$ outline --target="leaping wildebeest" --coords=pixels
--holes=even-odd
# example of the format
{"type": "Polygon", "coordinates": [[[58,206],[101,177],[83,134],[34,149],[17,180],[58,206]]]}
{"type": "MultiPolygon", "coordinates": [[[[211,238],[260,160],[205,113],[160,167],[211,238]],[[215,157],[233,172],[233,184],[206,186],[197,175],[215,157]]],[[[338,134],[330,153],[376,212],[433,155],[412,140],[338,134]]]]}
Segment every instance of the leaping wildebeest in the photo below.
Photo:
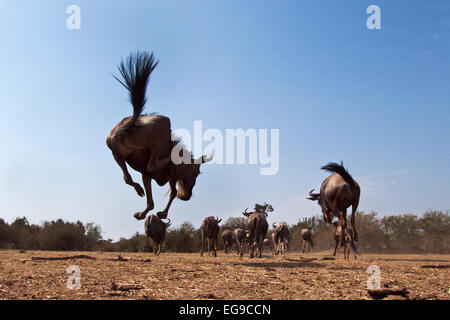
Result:
{"type": "Polygon", "coordinates": [[[336,222],[333,222],[333,227],[332,227],[334,235],[335,243],[335,247],[333,255],[334,256],[336,255],[337,247],[338,249],[340,243],[340,247],[343,247],[344,251],[344,259],[349,259],[350,248],[348,247],[347,246],[347,242],[352,249],[354,254],[354,259],[357,259],[357,254],[359,255],[356,245],[354,241],[354,236],[353,231],[351,228],[347,228],[347,234],[342,237],[341,236],[342,230],[341,226],[336,222]],[[340,241],[341,237],[342,238],[343,238],[343,242],[340,241]]]}
{"type": "Polygon", "coordinates": [[[273,223],[274,230],[272,236],[273,234],[274,251],[275,255],[277,255],[281,252],[285,259],[286,255],[287,247],[289,239],[289,229],[286,223],[282,222],[277,224],[273,223]]]}
{"type": "Polygon", "coordinates": [[[147,236],[153,240],[154,244],[154,254],[159,255],[161,251],[161,246],[165,238],[166,233],[166,229],[171,225],[169,218],[167,223],[163,222],[158,216],[152,214],[152,215],[148,216],[145,222],[145,232],[147,236]]]}
{"type": "Polygon", "coordinates": [[[233,243],[233,234],[231,230],[227,229],[226,229],[222,232],[221,236],[224,246],[224,250],[227,255],[230,250],[231,250],[233,243]]]}
{"type": "Polygon", "coordinates": [[[254,258],[255,254],[255,245],[256,247],[258,257],[261,258],[262,254],[262,250],[263,242],[266,236],[268,229],[268,224],[266,218],[266,214],[257,212],[250,213],[252,212],[247,212],[248,207],[243,213],[244,216],[248,217],[247,221],[248,237],[249,244],[250,250],[250,258],[254,258]]]}
{"type": "Polygon", "coordinates": [[[314,246],[312,239],[312,233],[310,228],[305,228],[301,230],[302,246],[301,245],[303,254],[304,253],[306,253],[310,252],[310,248],[313,246],[314,246]]]}
{"type": "Polygon", "coordinates": [[[204,248],[204,240],[206,237],[207,241],[208,251],[208,255],[210,255],[210,250],[212,246],[214,257],[217,257],[217,238],[219,233],[220,227],[219,229],[219,224],[222,219],[216,218],[211,216],[205,218],[202,223],[201,228],[201,251],[200,256],[203,256],[204,248]]]}
{"type": "Polygon", "coordinates": [[[160,219],[167,218],[169,208],[175,197],[186,201],[191,198],[196,179],[200,172],[200,164],[213,160],[211,156],[204,156],[194,159],[189,151],[184,148],[182,143],[172,137],[170,118],[155,114],[147,115],[142,113],[147,100],[146,91],[151,74],[158,64],[151,52],[138,52],[129,56],[126,62],[122,61],[119,66],[119,71],[123,79],[121,80],[115,77],[128,91],[133,110],[133,115],[122,119],[111,131],[106,140],[106,144],[112,152],[115,160],[122,170],[124,177],[125,183],[132,186],[140,197],[147,196],[147,205],[144,211],[135,213],[134,217],[139,220],[144,219],[149,211],[153,210],[154,204],[152,196],[151,183],[152,179],[162,186],[169,182],[170,188],[170,198],[165,208],[157,214],[160,219]],[[145,191],[138,183],[134,182],[127,168],[127,164],[135,170],[141,173],[145,191]],[[177,163],[173,163],[173,156],[177,163]]]}
{"type": "Polygon", "coordinates": [[[245,246],[247,239],[247,232],[245,228],[241,227],[237,227],[234,231],[233,236],[234,234],[234,239],[238,249],[238,254],[240,258],[242,258],[244,253],[245,246]]]}
{"type": "Polygon", "coordinates": [[[309,199],[315,201],[317,200],[321,208],[325,221],[331,225],[333,216],[337,217],[342,228],[346,231],[347,225],[347,208],[352,206],[351,221],[352,229],[353,227],[355,241],[358,241],[358,236],[355,226],[355,216],[360,197],[360,188],[358,184],[344,167],[341,160],[341,164],[333,163],[329,163],[320,169],[333,173],[323,181],[320,189],[320,193],[313,193],[314,189],[309,192],[309,199]]]}

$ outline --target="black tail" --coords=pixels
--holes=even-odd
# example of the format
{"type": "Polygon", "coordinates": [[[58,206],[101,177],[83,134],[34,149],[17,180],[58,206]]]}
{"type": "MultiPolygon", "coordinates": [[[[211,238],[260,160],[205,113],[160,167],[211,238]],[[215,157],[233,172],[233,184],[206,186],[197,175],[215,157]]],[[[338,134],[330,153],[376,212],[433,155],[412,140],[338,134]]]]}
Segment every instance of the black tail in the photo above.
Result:
{"type": "Polygon", "coordinates": [[[143,52],[131,53],[125,62],[122,60],[118,68],[123,79],[123,83],[121,80],[114,76],[113,77],[126,88],[129,92],[130,101],[133,107],[133,116],[128,122],[117,131],[117,135],[122,134],[136,125],[137,120],[144,108],[147,99],[146,94],[147,87],[151,73],[155,69],[158,64],[158,61],[155,62],[153,53],[143,52]]]}
{"type": "Polygon", "coordinates": [[[313,193],[314,189],[312,189],[309,193],[310,198],[309,196],[307,199],[314,201],[316,201],[320,199],[320,193],[313,193]]]}
{"type": "Polygon", "coordinates": [[[344,168],[342,160],[340,164],[331,162],[320,168],[323,170],[330,172],[337,173],[342,176],[342,177],[348,184],[354,188],[356,188],[357,187],[355,182],[351,175],[348,172],[345,168],[344,168]]]}

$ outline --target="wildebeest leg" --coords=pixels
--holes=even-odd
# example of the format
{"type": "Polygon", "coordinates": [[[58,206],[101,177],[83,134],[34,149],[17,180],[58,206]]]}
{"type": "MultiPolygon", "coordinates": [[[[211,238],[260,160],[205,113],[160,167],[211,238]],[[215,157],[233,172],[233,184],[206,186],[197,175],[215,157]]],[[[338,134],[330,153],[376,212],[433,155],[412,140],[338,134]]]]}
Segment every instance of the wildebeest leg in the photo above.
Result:
{"type": "Polygon", "coordinates": [[[212,240],[214,241],[214,257],[217,257],[217,239],[212,240]]]}
{"type": "Polygon", "coordinates": [[[117,164],[119,165],[122,170],[124,176],[124,180],[127,185],[133,186],[138,195],[142,197],[144,196],[144,191],[143,189],[139,184],[134,182],[131,176],[128,171],[125,160],[123,159],[117,154],[113,152],[113,156],[117,164]]]}
{"type": "Polygon", "coordinates": [[[332,212],[329,208],[324,205],[321,206],[321,207],[324,219],[324,221],[330,224],[332,224],[333,213],[332,212]]]}
{"type": "Polygon", "coordinates": [[[346,230],[346,223],[344,218],[340,211],[336,209],[335,209],[331,211],[333,212],[333,214],[339,219],[339,223],[341,227],[341,231],[339,235],[339,244],[340,248],[343,244],[345,242],[343,241],[345,236],[346,230]]]}
{"type": "Polygon", "coordinates": [[[158,255],[159,255],[161,251],[161,242],[158,246],[157,256],[158,255]]]}
{"type": "Polygon", "coordinates": [[[354,234],[354,241],[358,241],[358,235],[355,226],[355,220],[356,212],[358,204],[359,203],[354,203],[352,206],[352,211],[350,219],[352,227],[354,234]]]}
{"type": "Polygon", "coordinates": [[[160,219],[164,219],[167,218],[169,207],[170,209],[171,204],[175,198],[177,194],[176,183],[174,180],[169,180],[170,188],[171,188],[169,201],[168,202],[164,210],[157,213],[157,215],[160,219]]]}
{"type": "Polygon", "coordinates": [[[210,246],[211,242],[210,244],[210,239],[211,238],[207,237],[207,241],[208,255],[209,257],[211,255],[210,250],[210,246]]]}
{"type": "Polygon", "coordinates": [[[339,240],[338,239],[334,239],[337,240],[334,242],[336,242],[334,251],[333,256],[336,256],[336,252],[339,244],[339,240]]]}
{"type": "Polygon", "coordinates": [[[201,251],[200,255],[201,257],[203,256],[204,248],[204,237],[202,234],[201,241],[201,251]]]}
{"type": "Polygon", "coordinates": [[[252,241],[251,245],[250,243],[250,249],[249,247],[250,253],[250,258],[254,258],[254,242],[252,241]]]}
{"type": "Polygon", "coordinates": [[[134,213],[134,217],[139,220],[145,219],[147,213],[153,209],[154,207],[154,203],[152,197],[151,181],[151,177],[147,174],[142,174],[142,178],[145,189],[145,191],[147,198],[147,206],[145,210],[141,212],[134,213]]]}

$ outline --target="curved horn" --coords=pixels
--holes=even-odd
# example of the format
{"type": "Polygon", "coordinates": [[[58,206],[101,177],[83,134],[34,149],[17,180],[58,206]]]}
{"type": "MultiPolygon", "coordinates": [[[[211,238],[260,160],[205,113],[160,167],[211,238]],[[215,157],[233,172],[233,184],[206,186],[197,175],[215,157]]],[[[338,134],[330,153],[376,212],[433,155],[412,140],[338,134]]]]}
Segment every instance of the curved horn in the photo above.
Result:
{"type": "Polygon", "coordinates": [[[219,219],[216,215],[216,219],[217,223],[219,223],[223,220],[221,219],[219,219]]]}
{"type": "Polygon", "coordinates": [[[309,197],[307,199],[314,201],[319,200],[320,196],[320,193],[314,193],[312,192],[316,189],[312,189],[309,193],[309,197]]]}
{"type": "Polygon", "coordinates": [[[248,217],[250,214],[251,213],[247,212],[248,208],[247,208],[243,211],[245,212],[242,212],[243,215],[248,217]]]}
{"type": "Polygon", "coordinates": [[[202,158],[202,163],[204,163],[212,161],[213,158],[212,155],[208,154],[209,155],[203,155],[202,158]]]}

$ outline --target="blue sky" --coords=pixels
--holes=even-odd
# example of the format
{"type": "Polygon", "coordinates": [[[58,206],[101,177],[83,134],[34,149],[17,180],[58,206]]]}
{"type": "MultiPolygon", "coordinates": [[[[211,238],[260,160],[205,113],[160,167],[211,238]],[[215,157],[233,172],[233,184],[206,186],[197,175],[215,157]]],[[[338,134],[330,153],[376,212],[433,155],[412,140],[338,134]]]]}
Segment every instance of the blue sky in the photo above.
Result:
{"type": "MultiPolygon", "coordinates": [[[[450,2],[444,1],[171,1],[49,1],[44,5],[36,1],[0,1],[0,27],[2,75],[0,79],[0,148],[0,216],[9,221],[25,214],[33,223],[60,218],[101,224],[105,237],[116,238],[143,231],[143,222],[134,220],[132,214],[145,208],[145,201],[123,182],[122,175],[104,141],[111,128],[131,111],[126,92],[112,77],[121,58],[138,49],[152,51],[161,62],[150,79],[148,111],[170,116],[173,128],[193,129],[194,120],[202,120],[204,128],[280,129],[280,170],[276,176],[259,176],[259,166],[243,165],[226,166],[209,165],[202,168],[190,202],[175,200],[169,214],[175,226],[186,220],[198,225],[206,215],[239,216],[241,211],[257,202],[270,201],[276,210],[268,220],[295,223],[299,218],[319,214],[319,206],[305,199],[309,189],[318,188],[327,174],[319,169],[325,162],[342,160],[362,188],[360,210],[375,210],[381,215],[408,213],[420,214],[430,208],[446,210],[450,208],[450,150],[449,145],[450,85],[450,2]],[[367,8],[371,3],[381,7],[381,30],[366,29],[367,8]],[[81,30],[68,30],[66,9],[71,3],[81,7],[81,30]]],[[[155,212],[165,207],[167,186],[160,188],[154,184],[155,212]]],[[[140,181],[140,175],[133,173],[134,179],[140,181]]]]}

